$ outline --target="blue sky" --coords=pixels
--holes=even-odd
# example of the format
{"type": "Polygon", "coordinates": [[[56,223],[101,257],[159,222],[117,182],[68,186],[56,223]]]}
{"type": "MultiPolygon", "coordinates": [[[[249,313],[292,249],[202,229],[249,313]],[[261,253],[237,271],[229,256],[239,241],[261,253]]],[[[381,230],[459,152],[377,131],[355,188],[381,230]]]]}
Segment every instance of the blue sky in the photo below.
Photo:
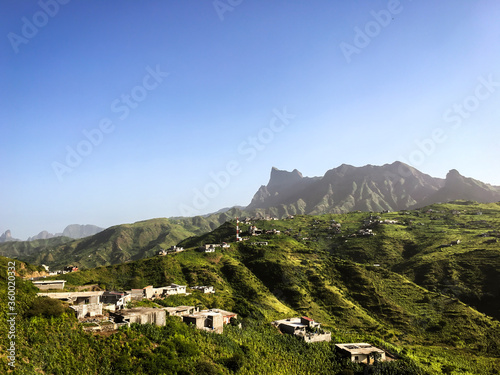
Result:
{"type": "Polygon", "coordinates": [[[25,239],[44,229],[54,233],[73,223],[107,226],[152,218],[212,212],[231,205],[247,205],[260,185],[267,184],[271,167],[300,171],[306,176],[319,176],[345,162],[356,166],[386,164],[400,159],[433,176],[444,178],[449,169],[456,168],[464,175],[499,186],[500,125],[500,5],[495,1],[344,1],[271,1],[256,0],[112,2],[73,0],[9,1],[4,1],[0,25],[1,90],[0,159],[2,166],[0,232],[11,229],[14,237],[25,239]]]}

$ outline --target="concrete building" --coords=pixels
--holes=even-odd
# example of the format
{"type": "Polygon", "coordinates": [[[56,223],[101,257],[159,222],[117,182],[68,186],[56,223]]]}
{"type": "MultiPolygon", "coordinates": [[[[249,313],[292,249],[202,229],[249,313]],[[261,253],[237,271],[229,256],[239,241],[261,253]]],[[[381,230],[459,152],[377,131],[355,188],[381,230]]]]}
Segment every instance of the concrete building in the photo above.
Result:
{"type": "Polygon", "coordinates": [[[184,251],[184,248],[182,247],[175,246],[171,246],[168,250],[168,252],[180,252],[184,251]]]}
{"type": "Polygon", "coordinates": [[[71,305],[70,308],[74,310],[77,318],[80,319],[87,317],[101,316],[103,313],[103,304],[101,303],[80,303],[82,304],[71,305]]]}
{"type": "Polygon", "coordinates": [[[52,289],[57,290],[63,290],[66,282],[66,280],[48,280],[46,281],[32,281],[33,285],[37,287],[41,290],[48,290],[52,289]]]}
{"type": "Polygon", "coordinates": [[[207,253],[215,252],[216,248],[222,246],[219,244],[206,244],[199,247],[199,251],[207,253]]]}
{"type": "Polygon", "coordinates": [[[170,254],[171,254],[184,251],[184,249],[183,247],[175,246],[171,246],[170,248],[166,250],[164,249],[160,249],[158,253],[158,255],[163,256],[170,254]]]}
{"type": "Polygon", "coordinates": [[[211,293],[215,293],[215,291],[213,286],[194,286],[189,288],[201,291],[203,293],[207,294],[211,293]]]}
{"type": "Polygon", "coordinates": [[[143,288],[143,294],[144,298],[148,299],[152,299],[155,294],[155,290],[152,285],[150,285],[143,288]]]}
{"type": "Polygon", "coordinates": [[[166,322],[166,312],[164,309],[152,308],[138,307],[140,308],[125,309],[111,314],[114,316],[116,323],[125,323],[129,325],[133,323],[145,324],[147,323],[154,324],[160,326],[164,326],[166,322]]]}
{"type": "Polygon", "coordinates": [[[164,287],[154,288],[154,295],[157,297],[165,297],[170,295],[185,294],[186,294],[186,290],[187,286],[184,285],[173,284],[164,287]]]}
{"type": "Polygon", "coordinates": [[[224,324],[229,324],[231,318],[237,318],[237,314],[235,313],[219,309],[214,309],[198,311],[193,306],[180,306],[175,308],[165,308],[169,311],[171,311],[178,316],[182,316],[183,322],[194,325],[196,328],[218,333],[222,333],[224,324]]]}
{"type": "Polygon", "coordinates": [[[366,343],[350,343],[346,344],[335,344],[336,348],[340,351],[340,353],[349,358],[352,362],[370,364],[375,362],[375,360],[380,362],[386,360],[386,355],[385,351],[379,348],[375,347],[370,344],[366,343]]]}
{"type": "Polygon", "coordinates": [[[192,306],[178,306],[176,307],[168,307],[164,308],[170,317],[171,316],[177,316],[181,317],[185,315],[190,315],[198,312],[200,310],[196,307],[192,306]]]}
{"type": "Polygon", "coordinates": [[[322,329],[320,323],[314,321],[314,320],[307,317],[294,317],[296,318],[291,318],[275,321],[272,324],[279,328],[281,332],[295,335],[301,338],[305,341],[309,343],[323,341],[331,341],[331,333],[322,329]]]}
{"type": "Polygon", "coordinates": [[[102,315],[103,305],[100,299],[104,292],[100,291],[96,292],[90,292],[46,293],[38,293],[38,296],[45,296],[50,298],[59,299],[67,302],[71,305],[69,307],[74,310],[77,318],[80,319],[88,316],[92,317],[102,315]]]}
{"type": "Polygon", "coordinates": [[[203,310],[199,312],[204,313],[217,313],[221,314],[223,321],[224,324],[229,324],[231,318],[237,318],[237,314],[233,312],[226,311],[221,309],[211,309],[209,310],[203,310]]]}
{"type": "Polygon", "coordinates": [[[199,329],[217,333],[223,333],[223,318],[222,314],[218,312],[208,311],[201,311],[191,314],[182,316],[183,322],[194,325],[195,327],[199,329]]]}
{"type": "Polygon", "coordinates": [[[145,298],[143,289],[131,289],[131,290],[127,292],[127,293],[131,295],[131,299],[134,300],[141,300],[144,298],[145,298]]]}
{"type": "Polygon", "coordinates": [[[112,311],[119,310],[124,308],[128,302],[131,302],[132,298],[130,294],[123,292],[119,292],[105,291],[101,297],[101,301],[102,301],[104,305],[104,309],[112,311]]]}
{"type": "Polygon", "coordinates": [[[133,289],[127,292],[131,295],[132,300],[152,299],[159,298],[163,298],[169,295],[186,294],[186,290],[187,286],[180,285],[176,284],[172,284],[168,286],[154,288],[153,286],[148,286],[142,289],[133,289]]]}

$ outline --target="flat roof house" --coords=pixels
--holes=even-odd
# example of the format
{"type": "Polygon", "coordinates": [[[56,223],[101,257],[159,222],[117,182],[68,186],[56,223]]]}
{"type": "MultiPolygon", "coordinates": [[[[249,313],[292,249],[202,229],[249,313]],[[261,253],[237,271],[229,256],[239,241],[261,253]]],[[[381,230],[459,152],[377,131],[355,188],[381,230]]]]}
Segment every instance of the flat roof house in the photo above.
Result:
{"type": "Polygon", "coordinates": [[[216,313],[220,313],[223,319],[223,324],[229,324],[231,318],[237,318],[237,313],[232,312],[223,310],[221,309],[211,309],[209,310],[203,310],[200,312],[205,313],[210,313],[214,312],[216,313]]]}
{"type": "Polygon", "coordinates": [[[219,334],[223,332],[223,317],[221,313],[215,312],[200,311],[193,314],[188,315],[184,315],[182,318],[184,323],[190,324],[194,325],[197,329],[206,330],[212,332],[219,333],[219,334]]]}
{"type": "Polygon", "coordinates": [[[101,301],[105,304],[104,308],[108,310],[114,311],[116,310],[123,309],[126,304],[131,301],[131,295],[124,292],[105,291],[101,297],[101,301]]]}
{"type": "Polygon", "coordinates": [[[166,323],[166,311],[162,309],[154,308],[148,308],[142,307],[140,308],[124,309],[114,313],[116,323],[126,323],[130,324],[135,323],[144,324],[148,323],[153,324],[160,326],[164,326],[166,323]]]}
{"type": "Polygon", "coordinates": [[[206,244],[199,247],[199,251],[207,253],[215,252],[216,248],[222,246],[219,244],[206,244]]]}
{"type": "Polygon", "coordinates": [[[92,317],[95,316],[102,315],[103,304],[101,301],[101,297],[104,292],[102,291],[95,291],[93,292],[70,292],[48,293],[38,293],[38,296],[45,296],[50,298],[62,300],[71,303],[69,307],[73,309],[78,319],[88,316],[92,317]]]}
{"type": "Polygon", "coordinates": [[[198,290],[206,294],[209,293],[215,293],[214,287],[212,286],[194,286],[190,289],[198,290]]]}
{"type": "Polygon", "coordinates": [[[155,293],[160,295],[163,297],[171,295],[182,294],[186,294],[186,290],[187,286],[184,285],[172,284],[171,285],[163,287],[155,288],[155,293]]]}
{"type": "Polygon", "coordinates": [[[196,328],[206,330],[217,333],[222,333],[224,324],[229,324],[232,317],[236,318],[237,314],[232,312],[219,309],[211,309],[192,313],[188,315],[182,315],[183,321],[188,324],[193,324],[196,328]]]}
{"type": "Polygon", "coordinates": [[[348,343],[346,344],[335,344],[336,348],[345,356],[351,359],[352,362],[369,364],[374,363],[376,358],[378,361],[385,361],[386,359],[385,351],[379,348],[375,347],[370,344],[366,343],[348,343]]]}
{"type": "Polygon", "coordinates": [[[41,290],[45,290],[56,289],[63,290],[65,285],[66,280],[49,280],[45,281],[32,281],[33,285],[37,287],[41,290]]]}
{"type": "Polygon", "coordinates": [[[291,318],[275,321],[272,323],[284,333],[291,334],[301,337],[305,341],[309,343],[313,342],[326,341],[331,341],[331,333],[326,331],[322,330],[319,323],[310,318],[306,317],[294,317],[296,318],[291,318]]]}
{"type": "Polygon", "coordinates": [[[181,317],[185,315],[190,315],[195,313],[198,312],[198,308],[197,308],[193,306],[179,306],[175,307],[168,307],[164,308],[170,317],[171,316],[177,316],[181,317]]]}

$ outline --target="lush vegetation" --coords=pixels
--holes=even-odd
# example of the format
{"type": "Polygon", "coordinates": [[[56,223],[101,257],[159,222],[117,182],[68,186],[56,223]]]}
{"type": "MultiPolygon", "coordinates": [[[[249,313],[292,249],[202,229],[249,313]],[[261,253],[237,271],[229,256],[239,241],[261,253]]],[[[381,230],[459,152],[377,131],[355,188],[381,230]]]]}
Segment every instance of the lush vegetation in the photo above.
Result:
{"type": "Polygon", "coordinates": [[[50,270],[59,270],[66,266],[71,265],[77,266],[81,269],[116,264],[153,256],[161,249],[166,249],[186,238],[203,234],[211,231],[230,218],[231,212],[214,215],[206,218],[201,217],[170,219],[153,219],[130,224],[118,225],[107,229],[93,236],[75,240],[65,237],[58,237],[45,240],[10,242],[0,243],[0,255],[18,259],[35,264],[44,264],[50,266],[50,270]]]}
{"type": "MultiPolygon", "coordinates": [[[[186,247],[193,247],[184,252],[63,275],[70,288],[98,285],[103,289],[124,290],[152,285],[161,286],[172,282],[188,285],[214,285],[217,294],[202,294],[196,291],[187,296],[172,296],[156,303],[164,306],[191,305],[221,308],[238,312],[243,328],[227,326],[221,336],[191,329],[174,317],[168,319],[166,327],[142,326],[136,325],[112,334],[93,334],[84,332],[79,324],[56,305],[36,297],[30,283],[20,281],[19,360],[17,372],[28,373],[143,374],[362,374],[364,369],[342,359],[334,349],[334,344],[341,342],[371,342],[399,356],[400,360],[371,367],[372,374],[495,374],[500,372],[500,326],[498,313],[500,262],[500,247],[496,241],[500,228],[500,205],[456,202],[407,212],[371,213],[358,212],[338,215],[300,216],[285,220],[259,220],[251,223],[264,231],[279,230],[280,234],[265,234],[234,244],[235,221],[231,221],[200,237],[189,238],[182,243],[186,247]],[[307,314],[332,332],[332,343],[306,344],[296,338],[281,334],[269,324],[272,320],[307,314]],[[194,251],[199,243],[232,242],[230,248],[207,254],[194,251]],[[257,245],[257,241],[267,241],[267,246],[257,245]],[[90,358],[93,352],[99,361],[90,358]]],[[[244,233],[251,224],[240,224],[244,233]]]]}
{"type": "Polygon", "coordinates": [[[72,239],[68,237],[61,237],[63,236],[46,239],[42,239],[31,241],[11,241],[0,243],[0,256],[6,256],[11,258],[18,257],[27,257],[31,255],[50,250],[62,244],[72,241],[72,239]]]}

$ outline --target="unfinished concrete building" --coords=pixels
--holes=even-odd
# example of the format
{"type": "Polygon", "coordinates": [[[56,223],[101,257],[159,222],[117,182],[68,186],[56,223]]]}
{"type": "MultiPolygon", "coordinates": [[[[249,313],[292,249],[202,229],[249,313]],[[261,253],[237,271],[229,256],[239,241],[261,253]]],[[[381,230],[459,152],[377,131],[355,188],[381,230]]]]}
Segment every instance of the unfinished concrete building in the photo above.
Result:
{"type": "Polygon", "coordinates": [[[370,344],[366,343],[348,343],[346,344],[337,344],[335,345],[337,349],[340,353],[346,357],[350,358],[351,362],[369,364],[373,363],[377,361],[381,362],[386,360],[386,355],[385,351],[379,348],[375,347],[370,344]]]}
{"type": "Polygon", "coordinates": [[[79,319],[89,316],[90,317],[102,315],[103,304],[100,299],[104,292],[100,291],[96,291],[92,292],[76,292],[44,293],[38,293],[38,296],[44,296],[55,299],[58,299],[69,303],[71,308],[75,311],[76,317],[79,319]]]}
{"type": "Polygon", "coordinates": [[[32,281],[33,285],[40,289],[41,290],[63,290],[66,282],[66,280],[50,280],[46,281],[32,281]]]}
{"type": "Polygon", "coordinates": [[[137,307],[139,308],[126,309],[122,310],[112,313],[114,317],[116,323],[126,323],[129,325],[133,323],[144,324],[150,323],[159,326],[164,326],[166,323],[166,311],[162,309],[155,308],[137,307]]]}
{"type": "Polygon", "coordinates": [[[176,307],[168,307],[164,308],[170,317],[171,316],[177,316],[181,317],[185,315],[190,315],[198,312],[200,310],[196,307],[192,306],[178,306],[176,307]]]}
{"type": "Polygon", "coordinates": [[[223,317],[221,313],[207,310],[209,311],[203,311],[197,312],[193,314],[187,315],[182,316],[183,322],[194,325],[195,327],[199,329],[217,333],[223,333],[223,317]]]}
{"type": "Polygon", "coordinates": [[[279,328],[281,332],[294,335],[300,337],[306,342],[310,343],[314,342],[327,341],[331,341],[331,332],[325,331],[322,329],[320,323],[316,322],[312,319],[307,317],[294,317],[296,318],[291,318],[275,321],[272,324],[279,328]]]}

